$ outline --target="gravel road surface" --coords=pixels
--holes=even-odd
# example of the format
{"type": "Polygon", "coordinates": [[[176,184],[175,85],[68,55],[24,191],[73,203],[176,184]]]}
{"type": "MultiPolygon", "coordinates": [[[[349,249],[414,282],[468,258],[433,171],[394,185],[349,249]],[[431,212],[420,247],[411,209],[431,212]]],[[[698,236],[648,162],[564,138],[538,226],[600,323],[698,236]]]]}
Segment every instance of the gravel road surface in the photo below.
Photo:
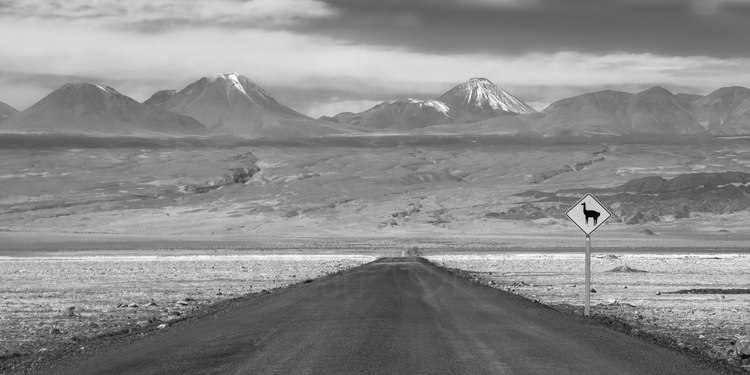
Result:
{"type": "Polygon", "coordinates": [[[41,373],[84,374],[469,374],[715,374],[712,370],[681,355],[618,332],[586,324],[582,317],[566,315],[508,293],[476,284],[415,258],[385,258],[336,276],[284,290],[195,321],[170,327],[158,334],[117,344],[62,363],[55,363],[41,373]]]}

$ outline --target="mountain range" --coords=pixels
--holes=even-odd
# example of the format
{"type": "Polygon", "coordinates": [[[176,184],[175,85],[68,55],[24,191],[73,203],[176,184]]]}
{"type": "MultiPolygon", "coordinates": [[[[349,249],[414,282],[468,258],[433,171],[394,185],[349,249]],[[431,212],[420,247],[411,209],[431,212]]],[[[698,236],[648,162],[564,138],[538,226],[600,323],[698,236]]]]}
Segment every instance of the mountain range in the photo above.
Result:
{"type": "Polygon", "coordinates": [[[706,131],[694,118],[690,107],[669,91],[661,87],[653,87],[647,90],[634,94],[609,90],[585,94],[561,100],[553,103],[542,112],[544,116],[534,122],[533,126],[536,131],[546,135],[555,135],[563,133],[586,133],[619,135],[628,134],[696,134],[706,131]]]}
{"type": "Polygon", "coordinates": [[[203,124],[191,117],[181,115],[158,108],[148,107],[122,94],[108,86],[80,83],[78,84],[66,84],[27,109],[14,115],[2,123],[2,128],[6,130],[58,133],[76,133],[102,135],[110,134],[125,135],[164,134],[187,135],[205,134],[209,131],[203,124]]]}
{"type": "Polygon", "coordinates": [[[365,129],[389,129],[410,130],[444,124],[461,124],[472,123],[503,116],[512,116],[537,113],[534,109],[514,96],[498,87],[486,78],[472,78],[452,88],[434,100],[409,99],[394,101],[386,101],[360,113],[343,112],[332,117],[334,121],[348,124],[365,129]]]}
{"type": "Polygon", "coordinates": [[[682,93],[676,95],[662,87],[656,86],[638,93],[631,93],[609,90],[588,93],[554,102],[542,111],[537,112],[525,103],[483,78],[473,78],[447,91],[435,100],[424,100],[412,99],[384,102],[360,113],[340,113],[329,119],[364,129],[375,130],[391,129],[415,131],[422,134],[430,131],[454,133],[470,132],[491,133],[523,132],[534,133],[550,137],[575,135],[605,135],[609,136],[643,134],[702,134],[729,135],[750,134],[750,90],[739,87],[722,88],[706,96],[682,93]]]}
{"type": "Polygon", "coordinates": [[[718,89],[707,95],[703,96],[692,94],[674,94],[659,86],[634,94],[609,90],[585,94],[555,102],[541,112],[544,116],[530,123],[534,130],[542,134],[551,135],[563,133],[652,134],[694,134],[707,132],[716,135],[750,135],[750,90],[742,87],[727,87],[718,89]]]}
{"type": "Polygon", "coordinates": [[[338,134],[374,133],[393,130],[418,134],[505,133],[529,133],[550,137],[571,135],[694,134],[735,135],[750,134],[750,89],[742,87],[724,87],[704,96],[684,93],[675,94],[658,86],[636,93],[607,90],[589,93],[556,101],[540,112],[485,78],[472,78],[452,88],[435,99],[411,99],[386,101],[360,113],[343,112],[333,116],[313,119],[280,103],[247,77],[232,72],[203,77],[180,90],[160,90],[141,104],[108,86],[85,83],[66,84],[21,113],[0,102],[0,131],[134,135],[158,134],[172,136],[199,135],[231,135],[246,138],[304,138],[338,134]]]}

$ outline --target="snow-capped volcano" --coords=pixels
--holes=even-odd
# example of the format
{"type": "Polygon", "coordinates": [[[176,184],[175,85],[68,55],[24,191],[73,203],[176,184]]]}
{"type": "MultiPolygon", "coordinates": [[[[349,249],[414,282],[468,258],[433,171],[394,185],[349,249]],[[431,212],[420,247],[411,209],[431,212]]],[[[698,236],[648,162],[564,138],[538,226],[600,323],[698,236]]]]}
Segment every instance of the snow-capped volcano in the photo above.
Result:
{"type": "Polygon", "coordinates": [[[12,116],[18,113],[20,111],[18,111],[6,103],[0,102],[0,122],[2,122],[12,116]]]}
{"type": "Polygon", "coordinates": [[[204,77],[175,93],[164,91],[157,92],[150,100],[156,105],[175,112],[192,116],[213,129],[232,125],[232,112],[240,111],[246,108],[256,108],[259,112],[264,111],[278,112],[290,117],[303,118],[307,117],[279,103],[261,88],[247,78],[236,73],[227,73],[204,77]]]}
{"type": "Polygon", "coordinates": [[[504,115],[532,114],[536,112],[533,108],[504,90],[498,87],[486,78],[473,78],[454,87],[436,99],[446,104],[451,109],[450,116],[460,122],[473,122],[504,115]]]}
{"type": "Polygon", "coordinates": [[[85,83],[70,83],[64,85],[24,111],[11,118],[3,124],[3,129],[65,133],[69,132],[91,134],[144,134],[157,133],[174,135],[203,134],[207,132],[206,127],[194,119],[157,108],[146,106],[120,93],[112,87],[85,83]]]}
{"type": "Polygon", "coordinates": [[[438,124],[447,124],[453,121],[449,114],[450,108],[440,101],[432,100],[420,100],[410,99],[394,101],[387,101],[377,105],[366,111],[357,114],[351,113],[344,113],[334,116],[334,120],[345,123],[364,128],[373,129],[393,129],[408,130],[438,124]]]}
{"type": "Polygon", "coordinates": [[[246,77],[235,73],[225,73],[202,78],[179,91],[168,100],[159,103],[158,99],[154,100],[155,105],[173,112],[194,117],[211,129],[221,133],[257,137],[272,137],[279,138],[318,135],[336,132],[333,128],[318,122],[279,103],[261,88],[246,77]]]}

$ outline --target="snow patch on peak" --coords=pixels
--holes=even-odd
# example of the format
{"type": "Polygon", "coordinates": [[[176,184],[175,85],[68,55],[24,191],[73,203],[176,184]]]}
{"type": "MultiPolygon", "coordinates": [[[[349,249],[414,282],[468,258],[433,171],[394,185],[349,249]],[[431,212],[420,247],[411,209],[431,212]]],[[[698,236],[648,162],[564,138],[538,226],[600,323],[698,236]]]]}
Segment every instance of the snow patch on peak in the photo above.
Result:
{"type": "Polygon", "coordinates": [[[376,106],[377,107],[384,105],[406,105],[410,104],[419,106],[420,107],[429,107],[437,111],[447,115],[449,113],[450,109],[446,104],[440,101],[436,100],[427,100],[411,98],[409,98],[402,100],[386,101],[376,106]]]}
{"type": "Polygon", "coordinates": [[[115,89],[111,87],[106,85],[86,83],[65,83],[60,89],[56,91],[71,93],[84,93],[82,92],[92,93],[91,89],[92,90],[99,90],[107,94],[111,95],[115,95],[120,94],[115,89]]]}
{"type": "Polygon", "coordinates": [[[229,73],[217,73],[212,77],[207,77],[208,79],[213,78],[213,80],[221,79],[224,80],[229,80],[233,79],[236,80],[241,76],[237,73],[235,72],[231,72],[229,73]]]}
{"type": "Polygon", "coordinates": [[[214,82],[219,81],[224,82],[229,87],[234,87],[240,92],[250,97],[250,91],[259,95],[269,100],[273,100],[262,88],[246,77],[234,72],[231,73],[217,73],[212,81],[208,76],[209,80],[214,82]]]}
{"type": "Polygon", "coordinates": [[[447,115],[450,110],[448,106],[444,103],[440,101],[436,100],[422,100],[418,99],[408,98],[405,102],[412,104],[416,104],[422,106],[430,107],[447,115]]]}
{"type": "Polygon", "coordinates": [[[101,90],[108,94],[115,94],[114,89],[108,86],[102,85],[97,84],[96,87],[101,90]]]}
{"type": "Polygon", "coordinates": [[[229,76],[229,80],[234,87],[239,91],[247,96],[247,92],[246,92],[244,87],[243,86],[240,82],[238,76],[235,74],[229,76]]]}
{"type": "Polygon", "coordinates": [[[450,109],[446,104],[440,101],[434,100],[426,100],[419,103],[422,105],[434,108],[436,110],[447,115],[449,113],[450,109]]]}
{"type": "Polygon", "coordinates": [[[236,90],[246,96],[248,95],[245,89],[240,80],[242,76],[235,72],[228,73],[217,73],[213,76],[206,77],[208,81],[214,83],[219,82],[224,84],[227,90],[227,93],[229,93],[229,89],[233,87],[236,90]]]}
{"type": "Polygon", "coordinates": [[[471,84],[488,84],[493,85],[493,84],[489,79],[482,77],[472,77],[474,78],[470,78],[466,83],[471,84]]]}

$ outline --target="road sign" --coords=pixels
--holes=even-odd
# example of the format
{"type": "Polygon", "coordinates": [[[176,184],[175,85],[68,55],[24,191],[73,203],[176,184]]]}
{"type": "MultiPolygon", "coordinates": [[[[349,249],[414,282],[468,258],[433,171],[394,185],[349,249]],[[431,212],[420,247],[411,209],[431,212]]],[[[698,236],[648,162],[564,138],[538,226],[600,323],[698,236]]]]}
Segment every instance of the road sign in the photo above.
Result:
{"type": "Polygon", "coordinates": [[[611,217],[611,213],[595,198],[591,194],[587,194],[565,213],[587,236],[589,235],[611,217]]]}
{"type": "Polygon", "coordinates": [[[591,251],[590,234],[605,222],[612,214],[595,198],[591,194],[587,194],[568,210],[566,214],[586,235],[585,260],[585,294],[584,315],[589,317],[590,309],[591,273],[590,271],[591,267],[590,257],[591,251]]]}

